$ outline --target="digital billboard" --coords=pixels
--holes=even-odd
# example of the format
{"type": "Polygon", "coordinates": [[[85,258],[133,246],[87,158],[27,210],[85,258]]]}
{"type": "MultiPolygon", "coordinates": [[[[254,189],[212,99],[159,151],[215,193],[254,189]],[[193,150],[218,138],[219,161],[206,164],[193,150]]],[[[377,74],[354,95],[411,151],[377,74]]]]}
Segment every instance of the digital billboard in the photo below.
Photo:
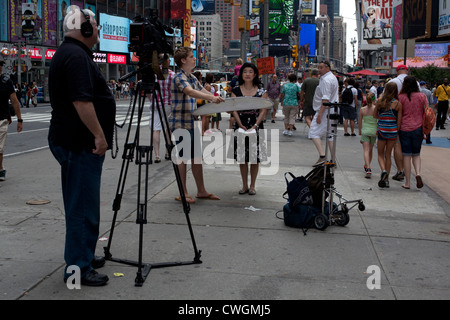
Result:
{"type": "Polygon", "coordinates": [[[200,15],[211,14],[215,14],[215,0],[192,0],[191,3],[191,9],[192,15],[200,15]]]}
{"type": "Polygon", "coordinates": [[[100,50],[103,51],[124,53],[128,53],[129,38],[130,20],[127,18],[120,17],[108,15],[100,12],[100,24],[102,28],[99,33],[100,41],[100,50]]]}
{"type": "MultiPolygon", "coordinates": [[[[449,49],[450,43],[422,43],[415,45],[415,58],[407,58],[406,65],[410,67],[420,68],[429,65],[433,65],[437,67],[449,68],[449,49]]],[[[397,45],[394,45],[393,51],[394,55],[393,68],[395,68],[400,64],[404,64],[404,57],[400,57],[396,55],[397,49],[397,45]]]]}
{"type": "Polygon", "coordinates": [[[311,57],[315,56],[316,46],[316,24],[303,24],[302,22],[301,26],[300,35],[300,46],[299,51],[302,50],[305,56],[311,57]]]}

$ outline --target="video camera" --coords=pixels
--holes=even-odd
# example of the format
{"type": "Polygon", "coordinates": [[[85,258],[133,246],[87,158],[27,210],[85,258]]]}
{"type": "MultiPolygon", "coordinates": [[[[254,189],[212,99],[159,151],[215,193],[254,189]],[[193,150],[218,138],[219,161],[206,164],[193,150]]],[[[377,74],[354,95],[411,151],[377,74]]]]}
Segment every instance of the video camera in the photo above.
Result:
{"type": "Polygon", "coordinates": [[[139,58],[139,67],[141,68],[149,66],[151,64],[152,69],[157,75],[160,80],[159,57],[160,54],[173,54],[172,44],[167,40],[166,31],[169,33],[174,33],[173,29],[165,25],[158,19],[157,10],[153,9],[150,13],[150,17],[144,17],[138,16],[133,19],[133,23],[130,24],[130,39],[129,52],[134,52],[139,58]]]}

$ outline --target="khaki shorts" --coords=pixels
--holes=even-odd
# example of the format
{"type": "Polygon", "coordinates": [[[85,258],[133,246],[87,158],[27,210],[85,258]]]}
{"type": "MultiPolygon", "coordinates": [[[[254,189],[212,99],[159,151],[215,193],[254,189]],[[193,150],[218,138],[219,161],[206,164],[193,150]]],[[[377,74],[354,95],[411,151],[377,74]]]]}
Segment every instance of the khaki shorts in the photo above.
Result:
{"type": "Polygon", "coordinates": [[[295,123],[297,113],[298,109],[298,106],[283,106],[283,111],[284,117],[285,115],[284,122],[285,124],[294,125],[295,123]]]}
{"type": "Polygon", "coordinates": [[[0,120],[0,154],[3,154],[6,141],[6,139],[8,128],[9,122],[6,118],[6,120],[0,120]]]}

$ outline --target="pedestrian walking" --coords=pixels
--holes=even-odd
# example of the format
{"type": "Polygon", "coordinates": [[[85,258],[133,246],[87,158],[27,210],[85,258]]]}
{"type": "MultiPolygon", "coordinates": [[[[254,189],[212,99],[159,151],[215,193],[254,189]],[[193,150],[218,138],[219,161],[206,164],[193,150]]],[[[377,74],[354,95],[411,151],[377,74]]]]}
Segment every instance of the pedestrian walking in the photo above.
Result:
{"type": "MultiPolygon", "coordinates": [[[[172,110],[171,95],[171,88],[173,80],[175,73],[170,69],[170,58],[167,54],[162,58],[161,69],[164,80],[159,80],[155,74],[155,81],[159,84],[162,97],[158,97],[158,104],[160,108],[161,114],[156,105],[154,107],[154,114],[153,111],[153,99],[152,95],[147,95],[150,102],[150,118],[149,125],[151,130],[152,123],[153,121],[153,147],[155,154],[155,163],[161,163],[160,150],[160,144],[161,138],[162,124],[160,116],[164,119],[164,114],[169,118],[172,110]],[[163,106],[164,107],[164,112],[162,112],[163,106]],[[160,104],[162,100],[163,105],[160,104]]],[[[162,133],[167,135],[168,141],[170,140],[170,136],[168,130],[170,128],[166,128],[166,132],[162,133]]],[[[171,159],[166,148],[165,159],[167,160],[171,159]]]]}
{"type": "Polygon", "coordinates": [[[364,167],[365,174],[365,178],[371,178],[372,171],[371,168],[371,164],[373,157],[373,151],[374,145],[376,141],[377,125],[377,120],[374,116],[375,106],[375,95],[370,91],[366,96],[367,105],[361,108],[359,115],[358,125],[359,133],[361,137],[360,141],[363,147],[364,167]]]}
{"type": "MultiPolygon", "coordinates": [[[[432,106],[433,104],[433,100],[432,93],[431,91],[427,89],[425,81],[421,81],[420,84],[420,92],[424,94],[426,96],[429,106],[432,106]]],[[[426,144],[432,144],[431,137],[431,133],[426,135],[426,144]]]]}
{"type": "Polygon", "coordinates": [[[333,113],[333,110],[324,105],[324,103],[334,103],[339,102],[339,84],[335,76],[331,71],[331,66],[329,61],[321,61],[318,66],[318,70],[321,77],[320,78],[319,84],[316,89],[313,101],[313,107],[316,113],[312,121],[308,136],[313,142],[319,154],[319,158],[315,165],[325,162],[325,153],[321,140],[324,136],[328,140],[328,144],[331,152],[333,141],[333,136],[327,133],[327,117],[329,113],[333,113]]]}
{"type": "Polygon", "coordinates": [[[6,181],[6,170],[3,165],[3,156],[5,148],[8,129],[8,126],[11,122],[11,118],[9,106],[9,100],[10,100],[16,116],[17,118],[17,132],[21,132],[23,128],[23,121],[21,117],[21,113],[20,106],[14,87],[12,80],[7,76],[2,74],[3,68],[5,62],[2,54],[0,54],[0,181],[6,181]]]}
{"type": "Polygon", "coordinates": [[[52,112],[48,138],[51,152],[61,167],[61,178],[66,226],[66,236],[64,257],[66,264],[64,275],[65,282],[72,275],[67,268],[77,266],[81,273],[81,285],[100,286],[107,283],[109,277],[94,270],[103,266],[105,262],[104,258],[94,256],[99,234],[100,220],[100,192],[102,169],[106,151],[112,147],[113,134],[116,106],[114,98],[97,64],[93,61],[91,48],[99,42],[99,29],[93,11],[71,6],[64,20],[64,41],[56,51],[51,62],[49,74],[49,89],[52,112]],[[73,21],[81,21],[81,26],[77,26],[73,21]]]}
{"type": "Polygon", "coordinates": [[[304,101],[303,106],[303,112],[302,114],[309,128],[311,125],[311,123],[314,117],[315,113],[313,106],[313,102],[315,91],[319,83],[319,72],[316,68],[311,71],[311,77],[304,80],[301,88],[300,101],[304,101]]]}
{"type": "Polygon", "coordinates": [[[438,100],[437,105],[436,129],[436,130],[445,129],[444,125],[446,120],[449,107],[450,91],[449,81],[448,78],[445,78],[442,84],[437,87],[435,93],[434,93],[438,100]]]}
{"type": "Polygon", "coordinates": [[[298,109],[298,97],[301,90],[296,83],[298,77],[294,74],[289,74],[288,79],[290,82],[283,85],[280,97],[280,101],[281,103],[284,116],[284,123],[285,129],[282,134],[284,135],[292,136],[298,109]]]}
{"type": "Polygon", "coordinates": [[[341,108],[344,121],[344,136],[356,136],[355,132],[354,132],[356,116],[357,115],[356,111],[358,92],[356,88],[354,88],[355,82],[355,78],[345,79],[346,87],[342,93],[342,103],[345,103],[349,105],[341,108]],[[350,125],[351,135],[348,131],[348,124],[350,121],[350,125]]]}
{"type": "Polygon", "coordinates": [[[397,86],[393,83],[389,82],[385,87],[382,98],[377,101],[376,108],[373,116],[378,119],[377,128],[377,136],[378,140],[377,145],[378,157],[378,161],[381,171],[381,176],[378,185],[381,188],[389,188],[389,177],[391,166],[391,159],[392,151],[398,136],[398,128],[400,127],[402,119],[402,106],[398,99],[398,93],[397,86]]]}
{"type": "Polygon", "coordinates": [[[421,160],[420,155],[423,138],[422,128],[424,111],[429,105],[426,95],[420,92],[416,79],[412,76],[407,76],[404,80],[401,93],[400,91],[399,100],[402,105],[402,119],[399,134],[403,157],[403,162],[405,178],[405,183],[401,186],[406,189],[410,189],[411,164],[413,166],[416,174],[416,184],[417,188],[423,188],[423,182],[421,176],[421,160]]]}
{"type": "MultiPolygon", "coordinates": [[[[281,89],[281,85],[276,74],[273,74],[271,79],[272,80],[268,82],[267,87],[268,96],[271,101],[272,101],[273,105],[271,113],[271,122],[275,124],[275,119],[280,100],[281,89]]],[[[298,102],[297,105],[298,107],[298,102]]]]}

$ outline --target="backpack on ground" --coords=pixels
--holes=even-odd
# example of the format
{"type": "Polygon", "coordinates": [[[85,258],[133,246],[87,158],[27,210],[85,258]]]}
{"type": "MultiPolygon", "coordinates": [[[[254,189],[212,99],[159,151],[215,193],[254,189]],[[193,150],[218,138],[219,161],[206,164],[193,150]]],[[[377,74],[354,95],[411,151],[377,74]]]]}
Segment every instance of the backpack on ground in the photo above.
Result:
{"type": "Polygon", "coordinates": [[[287,172],[284,174],[287,186],[286,191],[283,195],[283,198],[287,200],[292,208],[302,204],[303,205],[309,205],[313,204],[313,199],[310,192],[306,178],[302,176],[296,178],[291,172],[287,172]],[[293,179],[290,181],[288,180],[287,175],[290,175],[293,179]]]}
{"type": "Polygon", "coordinates": [[[426,107],[424,111],[423,119],[423,123],[422,127],[423,131],[423,136],[425,140],[428,134],[430,134],[434,127],[436,122],[436,116],[433,111],[430,107],[426,107]]]}
{"type": "Polygon", "coordinates": [[[308,229],[314,226],[314,220],[316,215],[320,213],[321,210],[309,205],[299,205],[295,207],[291,207],[289,203],[286,203],[283,208],[283,218],[285,225],[290,227],[297,228],[301,228],[305,236],[308,229]]]}
{"type": "Polygon", "coordinates": [[[342,103],[348,104],[352,104],[354,102],[354,98],[352,90],[352,87],[347,87],[342,93],[342,103]]]}

